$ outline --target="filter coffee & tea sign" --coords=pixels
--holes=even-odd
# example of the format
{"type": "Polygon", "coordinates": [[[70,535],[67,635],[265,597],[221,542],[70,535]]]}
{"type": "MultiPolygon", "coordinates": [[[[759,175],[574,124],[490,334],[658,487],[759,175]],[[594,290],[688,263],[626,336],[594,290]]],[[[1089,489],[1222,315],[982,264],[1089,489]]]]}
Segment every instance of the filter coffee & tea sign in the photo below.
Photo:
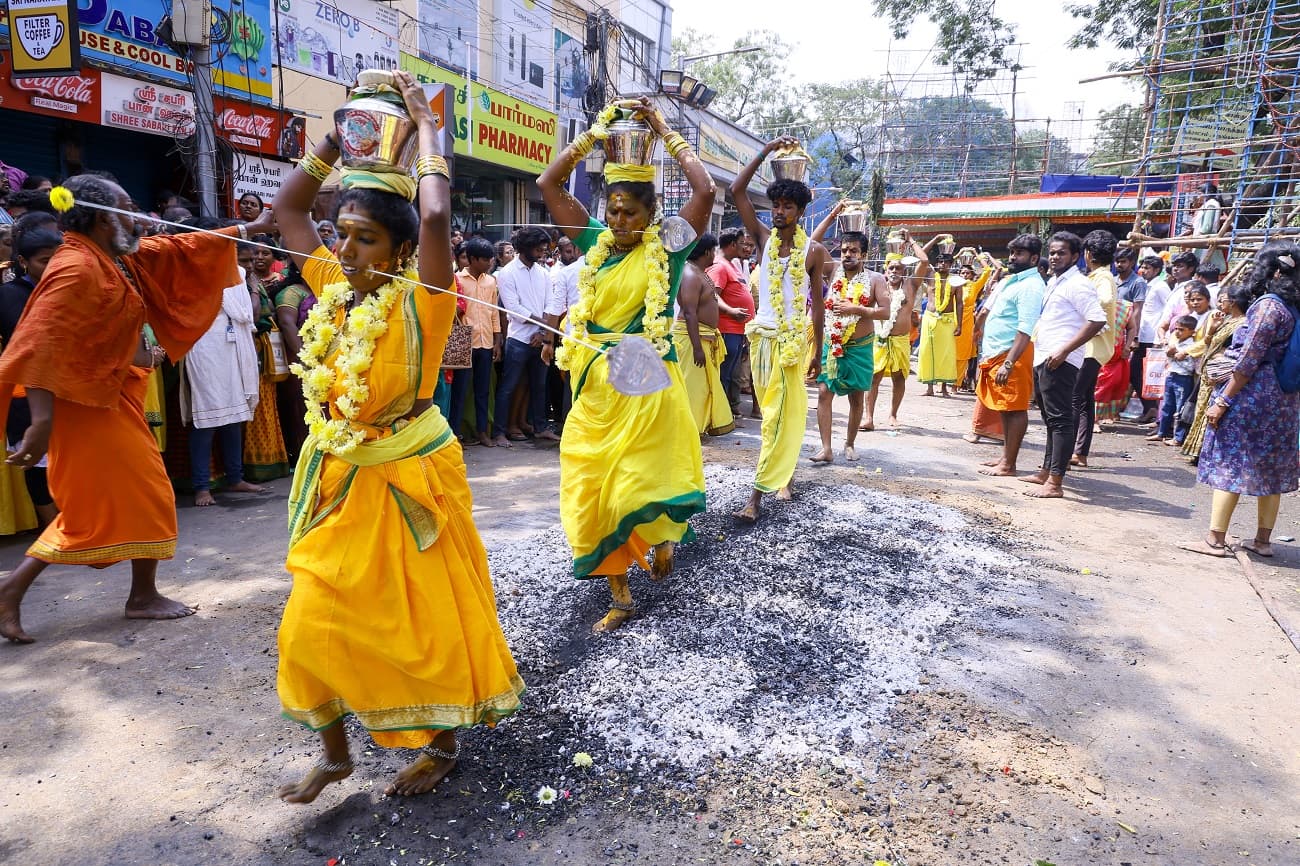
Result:
{"type": "Polygon", "coordinates": [[[75,0],[9,0],[8,11],[12,49],[12,61],[13,73],[16,77],[78,72],[80,68],[79,32],[77,21],[75,0]]]}
{"type": "Polygon", "coordinates": [[[147,82],[140,81],[109,73],[103,73],[101,86],[102,124],[107,126],[172,137],[186,137],[194,134],[196,128],[193,95],[187,92],[147,82]]]}

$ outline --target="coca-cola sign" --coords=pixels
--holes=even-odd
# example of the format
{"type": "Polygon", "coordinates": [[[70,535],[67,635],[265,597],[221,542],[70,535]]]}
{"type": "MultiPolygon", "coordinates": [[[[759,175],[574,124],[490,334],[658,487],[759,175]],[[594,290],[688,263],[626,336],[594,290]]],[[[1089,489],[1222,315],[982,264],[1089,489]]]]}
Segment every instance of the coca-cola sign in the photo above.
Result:
{"type": "Polygon", "coordinates": [[[255,139],[260,142],[269,138],[273,135],[275,124],[272,118],[253,112],[245,114],[233,109],[227,109],[219,114],[218,127],[229,133],[241,135],[255,139]]]}
{"type": "Polygon", "coordinates": [[[101,73],[93,68],[83,68],[80,75],[64,76],[48,76],[13,79],[9,52],[0,53],[0,107],[92,123],[100,123],[101,73]]]}
{"type": "Polygon", "coordinates": [[[74,76],[22,78],[13,81],[13,86],[20,90],[33,92],[50,98],[72,102],[82,105],[89,105],[95,97],[98,80],[74,75],[74,76]]]}
{"type": "Polygon", "coordinates": [[[303,153],[305,126],[305,119],[288,111],[262,107],[218,97],[215,99],[216,125],[219,134],[241,150],[289,159],[300,157],[303,153]]]}

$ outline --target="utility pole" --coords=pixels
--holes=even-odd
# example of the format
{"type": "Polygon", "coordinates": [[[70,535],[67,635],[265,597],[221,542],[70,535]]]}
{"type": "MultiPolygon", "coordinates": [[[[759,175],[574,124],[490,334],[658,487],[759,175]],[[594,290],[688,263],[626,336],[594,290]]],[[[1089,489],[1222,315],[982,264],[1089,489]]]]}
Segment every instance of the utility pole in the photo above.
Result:
{"type": "Polygon", "coordinates": [[[211,49],[209,44],[192,46],[189,56],[194,65],[195,116],[198,151],[196,161],[196,170],[200,213],[202,217],[218,218],[218,201],[216,179],[216,159],[215,116],[211,75],[211,49]]]}
{"type": "Polygon", "coordinates": [[[1014,194],[1017,177],[1017,146],[1016,107],[1017,84],[1019,64],[1014,64],[1012,68],[1012,86],[1010,116],[1011,134],[1011,155],[1009,177],[1008,194],[1014,194]]]}
{"type": "MultiPolygon", "coordinates": [[[[584,48],[589,68],[593,70],[592,80],[584,97],[584,111],[589,127],[595,123],[596,118],[607,102],[609,92],[608,55],[614,20],[608,9],[601,8],[595,13],[589,13],[586,19],[584,48]]],[[[603,158],[595,159],[589,157],[586,164],[593,213],[598,212],[603,186],[603,158]]]]}
{"type": "Polygon", "coordinates": [[[178,54],[186,54],[195,68],[191,77],[195,100],[195,132],[198,148],[195,164],[199,197],[200,215],[215,219],[218,215],[218,203],[216,186],[216,155],[215,122],[211,74],[212,9],[209,0],[175,0],[172,6],[172,37],[178,54]],[[189,51],[182,51],[179,46],[186,46],[189,51]]]}
{"type": "Polygon", "coordinates": [[[1049,169],[1052,145],[1050,130],[1051,130],[1051,117],[1048,117],[1046,123],[1042,169],[1042,174],[1047,174],[1049,169]]]}

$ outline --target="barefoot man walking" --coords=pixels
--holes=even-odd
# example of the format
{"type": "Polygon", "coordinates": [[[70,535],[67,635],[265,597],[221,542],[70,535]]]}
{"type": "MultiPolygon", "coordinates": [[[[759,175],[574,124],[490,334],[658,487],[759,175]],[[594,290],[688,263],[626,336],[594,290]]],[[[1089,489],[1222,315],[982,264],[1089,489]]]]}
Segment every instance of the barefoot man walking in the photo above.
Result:
{"type": "Polygon", "coordinates": [[[919,260],[916,273],[909,277],[901,252],[888,254],[886,258],[885,277],[889,290],[888,312],[883,320],[876,322],[876,338],[873,381],[867,400],[866,417],[860,429],[870,431],[875,429],[874,421],[876,405],[881,381],[886,376],[890,376],[892,385],[889,427],[898,427],[898,415],[905,392],[907,378],[910,373],[910,334],[913,323],[918,283],[926,276],[929,269],[925,251],[904,229],[898,233],[902,241],[910,242],[913,253],[919,260]]]}
{"type": "Polygon", "coordinates": [[[1018,453],[1028,426],[1028,411],[1033,389],[1033,351],[1031,339],[1041,313],[1045,286],[1037,267],[1041,251],[1041,239],[1025,233],[1008,243],[1008,267],[1011,272],[996,288],[984,326],[977,397],[984,407],[1000,413],[1004,435],[1001,459],[985,462],[980,474],[992,476],[1015,476],[1018,453]]]}
{"type": "MultiPolygon", "coordinates": [[[[0,585],[0,635],[15,643],[33,642],[20,623],[20,604],[29,587],[50,563],[104,567],[129,559],[132,563],[132,584],[125,608],[126,618],[171,619],[192,615],[195,609],[159,594],[155,582],[158,561],[174,556],[177,538],[174,494],[155,441],[144,418],[143,405],[150,371],[164,356],[182,357],[206,331],[220,309],[224,288],[240,282],[233,242],[206,234],[162,235],[141,239],[141,227],[132,217],[76,205],[64,214],[65,243],[52,258],[0,362],[0,389],[9,394],[15,385],[25,385],[33,421],[7,463],[32,467],[49,450],[49,486],[61,513],[30,548],[24,561],[0,585]],[[147,346],[141,336],[147,320],[162,346],[147,346]]],[[[101,177],[81,174],[66,184],[77,200],[131,211],[131,199],[119,185],[101,177]]]]}
{"type": "Polygon", "coordinates": [[[788,152],[800,147],[795,138],[783,137],[768,143],[747,165],[731,185],[735,205],[747,229],[761,247],[757,316],[749,326],[755,398],[762,409],[761,447],[753,490],[747,503],[734,517],[749,524],[758,519],[763,494],[778,491],[778,498],[790,499],[789,485],[797,463],[807,419],[807,396],[802,365],[807,350],[806,325],[810,306],[814,346],[806,377],[814,380],[821,372],[824,314],[821,276],[828,257],[824,246],[809,238],[799,223],[812,193],[804,183],[788,179],[775,180],[767,189],[767,198],[772,202],[770,230],[760,222],[746,191],[761,162],[779,148],[788,152]]]}
{"type": "Polygon", "coordinates": [[[863,413],[865,395],[874,382],[875,322],[886,319],[889,314],[890,293],[884,277],[862,267],[866,238],[861,232],[845,232],[840,239],[841,260],[833,276],[826,302],[829,330],[822,357],[822,372],[818,379],[819,387],[817,418],[822,447],[819,453],[811,458],[814,463],[830,464],[834,458],[831,444],[833,399],[838,395],[847,395],[850,406],[844,451],[846,461],[856,461],[855,441],[863,413]]]}

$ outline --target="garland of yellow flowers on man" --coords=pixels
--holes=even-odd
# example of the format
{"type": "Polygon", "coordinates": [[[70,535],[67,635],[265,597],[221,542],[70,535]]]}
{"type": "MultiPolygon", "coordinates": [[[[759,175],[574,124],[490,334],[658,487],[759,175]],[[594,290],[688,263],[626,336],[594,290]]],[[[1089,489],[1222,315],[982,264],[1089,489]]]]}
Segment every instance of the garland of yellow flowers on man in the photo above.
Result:
{"type": "Polygon", "coordinates": [[[779,257],[780,237],[775,231],[770,234],[767,247],[768,281],[769,300],[776,319],[778,364],[782,367],[789,367],[801,362],[804,354],[809,319],[806,308],[805,296],[808,280],[805,261],[808,237],[802,226],[798,226],[795,232],[789,257],[783,263],[779,257]],[[791,273],[793,317],[786,316],[786,300],[783,288],[787,270],[791,273]]]}
{"type": "MultiPolygon", "coordinates": [[[[670,286],[667,253],[661,240],[659,219],[657,214],[652,224],[642,233],[645,246],[648,282],[644,303],[643,324],[644,334],[661,357],[666,357],[673,347],[668,338],[672,325],[671,317],[665,315],[669,302],[670,286]]],[[[615,251],[614,234],[608,229],[601,232],[595,245],[587,253],[578,280],[578,298],[567,316],[576,342],[589,341],[588,325],[593,314],[596,294],[595,277],[601,267],[615,251]]],[[[602,111],[589,131],[596,140],[605,141],[609,135],[608,125],[619,116],[620,108],[612,103],[602,111]]],[[[556,364],[562,369],[569,370],[575,359],[573,344],[566,340],[556,353],[556,364]]]]}

